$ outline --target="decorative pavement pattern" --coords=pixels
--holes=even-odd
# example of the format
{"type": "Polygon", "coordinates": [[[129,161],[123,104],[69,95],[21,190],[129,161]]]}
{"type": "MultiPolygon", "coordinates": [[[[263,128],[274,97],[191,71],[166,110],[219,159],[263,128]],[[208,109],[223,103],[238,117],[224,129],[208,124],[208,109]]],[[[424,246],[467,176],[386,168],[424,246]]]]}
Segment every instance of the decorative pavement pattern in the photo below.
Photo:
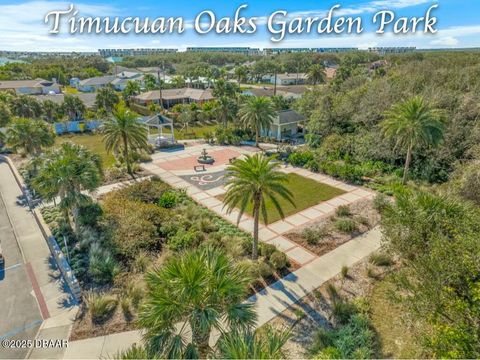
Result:
{"type": "Polygon", "coordinates": [[[208,173],[199,172],[195,174],[187,175],[182,175],[179,177],[202,190],[210,190],[219,187],[223,186],[225,183],[225,177],[226,171],[223,170],[218,172],[208,173]]]}

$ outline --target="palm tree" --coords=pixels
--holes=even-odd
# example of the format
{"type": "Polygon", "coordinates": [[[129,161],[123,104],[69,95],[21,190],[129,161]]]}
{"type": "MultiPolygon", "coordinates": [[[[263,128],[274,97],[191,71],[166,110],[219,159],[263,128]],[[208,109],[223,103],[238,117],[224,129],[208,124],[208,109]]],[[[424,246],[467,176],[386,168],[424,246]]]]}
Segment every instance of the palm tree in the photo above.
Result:
{"type": "Polygon", "coordinates": [[[156,77],[152,74],[145,74],[143,80],[145,87],[146,90],[149,91],[153,90],[157,88],[157,81],[156,77]]]}
{"type": "Polygon", "coordinates": [[[124,90],[123,91],[123,95],[124,99],[127,103],[130,101],[131,97],[139,93],[140,93],[140,86],[138,82],[136,81],[131,81],[131,80],[127,82],[127,83],[124,90]]]}
{"type": "Polygon", "coordinates": [[[10,122],[11,116],[12,115],[10,110],[7,104],[2,102],[0,102],[0,127],[4,127],[10,122]]]}
{"type": "Polygon", "coordinates": [[[68,114],[69,118],[72,120],[82,119],[83,115],[86,111],[86,107],[81,99],[76,96],[70,95],[65,95],[64,100],[62,106],[65,113],[68,114]]]}
{"type": "Polygon", "coordinates": [[[291,192],[283,185],[288,181],[286,174],[278,170],[279,164],[260,154],[256,154],[242,159],[237,160],[226,169],[227,186],[228,190],[223,201],[228,213],[231,213],[238,205],[239,211],[238,223],[248,206],[252,206],[253,210],[254,225],[252,257],[255,261],[258,257],[258,236],[259,218],[261,214],[265,223],[269,220],[267,219],[266,199],[270,200],[275,207],[283,220],[284,214],[277,197],[278,195],[294,205],[291,192]]]}
{"type": "Polygon", "coordinates": [[[308,78],[310,82],[314,85],[325,83],[326,77],[325,67],[320,64],[313,64],[309,69],[307,75],[308,78]]]}
{"type": "Polygon", "coordinates": [[[386,119],[380,124],[383,134],[389,138],[395,140],[397,146],[406,151],[406,157],[402,183],[406,184],[413,151],[420,146],[436,146],[443,140],[444,128],[444,121],[439,111],[431,108],[429,104],[425,102],[422,97],[417,96],[408,100],[395,104],[390,111],[386,112],[386,119]]]}
{"type": "Polygon", "coordinates": [[[113,112],[113,116],[102,124],[103,141],[108,152],[121,153],[127,168],[127,172],[134,178],[134,175],[132,169],[132,156],[131,152],[135,150],[148,150],[148,145],[147,136],[148,132],[146,127],[144,125],[137,121],[137,116],[128,109],[123,103],[118,103],[113,112]]]}
{"type": "Polygon", "coordinates": [[[41,105],[34,97],[25,95],[21,95],[17,97],[14,97],[11,103],[11,108],[12,112],[15,116],[27,118],[39,118],[42,114],[42,110],[43,110],[41,105]]]}
{"type": "Polygon", "coordinates": [[[60,196],[60,201],[59,205],[64,213],[65,219],[69,224],[70,212],[88,199],[87,195],[82,194],[82,191],[93,191],[100,185],[102,176],[100,157],[81,146],[68,142],[64,142],[59,148],[52,151],[46,155],[37,175],[33,178],[32,182],[33,188],[47,200],[50,201],[60,196]]]}
{"type": "Polygon", "coordinates": [[[216,111],[218,115],[219,120],[223,123],[224,128],[228,127],[227,126],[228,121],[233,120],[236,114],[236,103],[230,98],[226,96],[222,96],[217,100],[216,105],[216,111]]]}
{"type": "Polygon", "coordinates": [[[49,99],[43,101],[42,105],[43,111],[43,116],[46,121],[52,123],[54,122],[61,117],[61,106],[59,105],[55,102],[49,99]]]}
{"type": "Polygon", "coordinates": [[[272,123],[276,113],[270,100],[265,97],[257,97],[251,96],[240,106],[239,113],[239,117],[240,121],[245,127],[249,127],[255,130],[255,145],[259,147],[259,138],[261,130],[269,128],[272,123]]]}
{"type": "Polygon", "coordinates": [[[37,120],[22,118],[17,118],[10,123],[5,134],[5,140],[8,146],[12,148],[15,152],[21,151],[23,154],[37,156],[41,153],[43,149],[52,146],[54,143],[54,139],[55,135],[52,130],[50,125],[42,120],[37,120]]]}
{"type": "Polygon", "coordinates": [[[245,66],[239,66],[234,69],[235,78],[236,76],[239,87],[240,85],[243,82],[241,81],[246,81],[248,73],[248,68],[245,66]]]}
{"type": "Polygon", "coordinates": [[[285,355],[282,350],[283,347],[290,337],[290,331],[275,331],[272,327],[268,327],[261,332],[253,332],[249,331],[243,332],[233,331],[222,335],[217,344],[217,359],[284,359],[285,355]]]}
{"type": "Polygon", "coordinates": [[[113,109],[115,105],[119,102],[119,98],[115,92],[112,87],[106,86],[108,87],[104,87],[97,90],[95,102],[97,109],[103,109],[108,113],[110,113],[113,109]]]}
{"type": "Polygon", "coordinates": [[[212,330],[225,331],[224,325],[230,329],[246,330],[251,327],[257,319],[251,303],[243,303],[250,280],[247,269],[235,263],[220,250],[208,246],[170,258],[162,267],[149,272],[146,276],[148,291],[139,315],[139,325],[146,330],[145,339],[147,347],[162,358],[206,358],[210,350],[209,341],[212,330]],[[188,336],[191,331],[191,342],[188,336]]]}

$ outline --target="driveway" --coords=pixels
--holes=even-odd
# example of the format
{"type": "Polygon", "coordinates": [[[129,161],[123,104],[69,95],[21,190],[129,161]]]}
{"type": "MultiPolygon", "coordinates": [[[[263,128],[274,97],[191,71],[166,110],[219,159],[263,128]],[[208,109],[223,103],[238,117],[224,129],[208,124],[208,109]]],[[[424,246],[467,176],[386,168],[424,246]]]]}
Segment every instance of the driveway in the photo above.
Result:
{"type": "MultiPolygon", "coordinates": [[[[5,263],[0,270],[0,341],[6,339],[12,340],[15,339],[34,339],[42,320],[41,314],[35,297],[30,279],[27,273],[26,267],[6,211],[5,205],[2,198],[0,198],[0,237],[1,245],[5,259],[5,263]]],[[[28,349],[6,349],[0,346],[0,358],[23,358],[27,355],[28,349]]]]}

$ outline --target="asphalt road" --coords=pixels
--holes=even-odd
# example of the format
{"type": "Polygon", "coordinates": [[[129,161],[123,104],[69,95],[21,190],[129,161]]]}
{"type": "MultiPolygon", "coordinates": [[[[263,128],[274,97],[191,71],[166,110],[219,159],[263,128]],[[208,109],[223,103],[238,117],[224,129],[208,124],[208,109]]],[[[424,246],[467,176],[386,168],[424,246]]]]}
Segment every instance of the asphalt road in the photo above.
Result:
{"type": "MultiPolygon", "coordinates": [[[[23,340],[34,339],[42,320],[42,318],[24,262],[12,227],[8,218],[4,202],[0,196],[0,239],[1,245],[5,259],[5,263],[0,269],[0,341],[7,339],[10,340],[23,340]]],[[[0,359],[13,358],[25,358],[30,349],[5,349],[0,344],[0,359]]]]}

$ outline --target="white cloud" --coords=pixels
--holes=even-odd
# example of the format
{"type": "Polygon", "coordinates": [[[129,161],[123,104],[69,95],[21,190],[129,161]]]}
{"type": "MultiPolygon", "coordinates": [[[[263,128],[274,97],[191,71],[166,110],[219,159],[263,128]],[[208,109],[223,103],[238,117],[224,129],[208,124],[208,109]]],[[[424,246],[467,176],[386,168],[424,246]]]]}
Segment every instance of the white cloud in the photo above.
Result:
{"type": "Polygon", "coordinates": [[[459,40],[456,38],[452,36],[447,36],[445,37],[441,37],[432,41],[431,42],[432,45],[439,46],[453,47],[459,44],[459,40]]]}

